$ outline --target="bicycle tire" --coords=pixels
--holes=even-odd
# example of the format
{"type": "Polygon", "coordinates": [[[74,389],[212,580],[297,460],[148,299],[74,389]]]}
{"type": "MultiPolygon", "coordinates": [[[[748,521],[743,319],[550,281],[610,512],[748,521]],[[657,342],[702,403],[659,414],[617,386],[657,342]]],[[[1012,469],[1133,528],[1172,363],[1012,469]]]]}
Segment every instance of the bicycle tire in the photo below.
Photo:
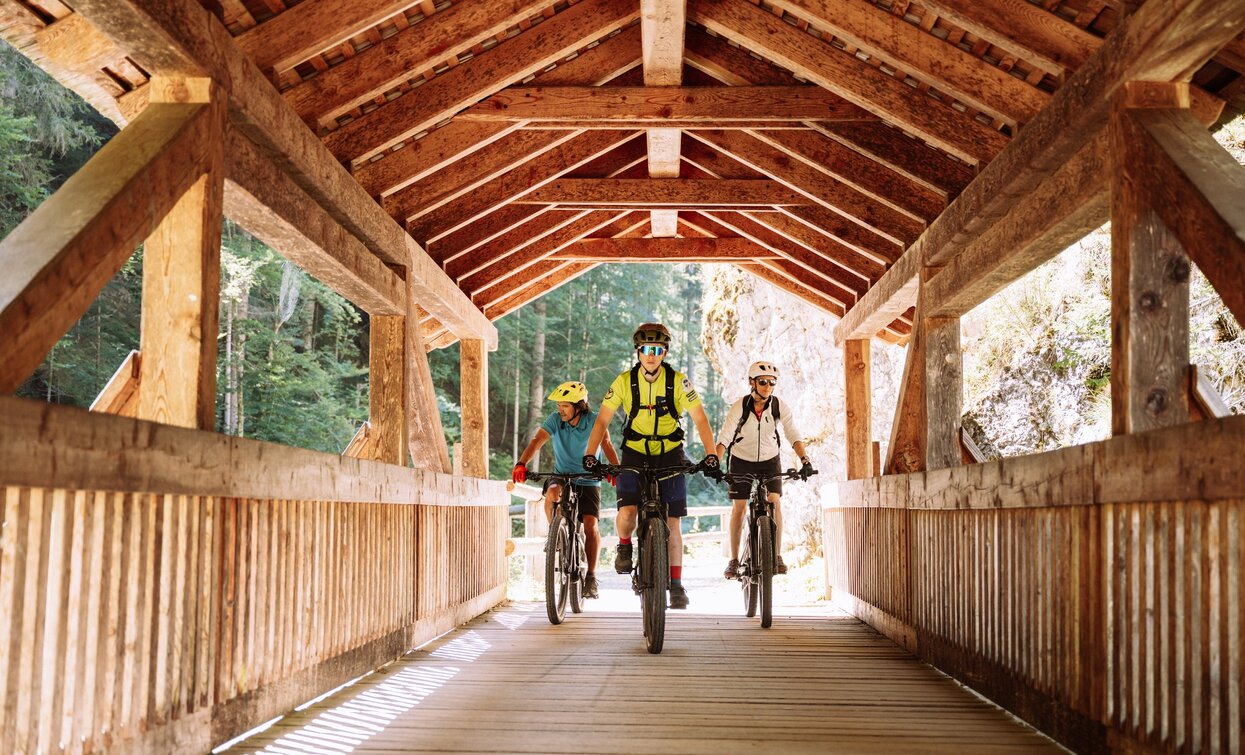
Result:
{"type": "Polygon", "coordinates": [[[757,595],[756,584],[751,563],[752,559],[750,546],[751,536],[746,533],[742,545],[742,557],[740,561],[741,566],[739,578],[742,590],[745,614],[749,618],[755,617],[757,608],[757,595]]]}
{"type": "MultiPolygon", "coordinates": [[[[583,597],[584,583],[586,576],[586,568],[583,562],[584,556],[582,548],[578,546],[571,551],[578,555],[578,559],[571,559],[569,572],[573,575],[569,585],[569,603],[572,613],[578,614],[583,612],[585,602],[583,597]]],[[[583,535],[583,523],[577,523],[576,532],[577,543],[581,544],[584,542],[583,535]]]]}
{"type": "Polygon", "coordinates": [[[646,648],[650,654],[657,654],[662,651],[664,644],[665,622],[668,599],[669,574],[668,557],[668,528],[666,522],[659,519],[654,519],[648,522],[642,544],[642,559],[644,563],[644,572],[641,576],[645,583],[641,597],[646,648]]]}
{"type": "Polygon", "coordinates": [[[772,624],[772,584],[774,568],[774,522],[769,516],[763,516],[758,521],[758,589],[760,606],[761,628],[770,628],[772,624]]]}
{"type": "Polygon", "coordinates": [[[566,564],[569,558],[569,534],[566,521],[561,512],[555,509],[553,520],[550,524],[546,545],[545,564],[545,593],[548,620],[555,626],[563,622],[568,598],[569,574],[566,564]]]}

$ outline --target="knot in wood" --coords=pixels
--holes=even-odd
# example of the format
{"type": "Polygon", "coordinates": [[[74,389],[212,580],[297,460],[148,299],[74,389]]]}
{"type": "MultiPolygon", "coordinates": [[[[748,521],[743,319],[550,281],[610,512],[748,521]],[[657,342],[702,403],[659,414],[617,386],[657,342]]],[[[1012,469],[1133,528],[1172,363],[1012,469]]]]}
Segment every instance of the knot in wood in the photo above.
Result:
{"type": "Polygon", "coordinates": [[[1168,260],[1166,272],[1169,280],[1178,283],[1184,283],[1188,281],[1190,276],[1190,265],[1186,258],[1180,257],[1173,257],[1168,260]]]}
{"type": "Polygon", "coordinates": [[[1166,389],[1156,388],[1150,391],[1146,398],[1146,410],[1152,416],[1156,416],[1166,411],[1170,403],[1168,393],[1166,389]]]}
{"type": "Polygon", "coordinates": [[[1141,310],[1148,312],[1158,309],[1161,305],[1161,299],[1155,292],[1147,291],[1140,296],[1139,303],[1141,310]]]}

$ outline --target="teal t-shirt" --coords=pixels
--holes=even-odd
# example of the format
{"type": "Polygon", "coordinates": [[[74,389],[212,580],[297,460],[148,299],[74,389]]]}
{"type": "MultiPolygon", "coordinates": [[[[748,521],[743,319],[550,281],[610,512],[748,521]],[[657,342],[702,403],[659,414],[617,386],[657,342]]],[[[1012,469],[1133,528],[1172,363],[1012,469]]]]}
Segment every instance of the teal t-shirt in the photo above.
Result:
{"type": "MultiPolygon", "coordinates": [[[[573,426],[563,421],[556,411],[545,420],[541,426],[551,437],[555,462],[554,472],[558,474],[585,474],[586,470],[582,467],[582,461],[597,414],[590,410],[580,416],[577,425],[573,426]]],[[[586,480],[575,484],[590,486],[600,486],[600,481],[586,480]]],[[[601,458],[600,450],[597,456],[601,458]]]]}

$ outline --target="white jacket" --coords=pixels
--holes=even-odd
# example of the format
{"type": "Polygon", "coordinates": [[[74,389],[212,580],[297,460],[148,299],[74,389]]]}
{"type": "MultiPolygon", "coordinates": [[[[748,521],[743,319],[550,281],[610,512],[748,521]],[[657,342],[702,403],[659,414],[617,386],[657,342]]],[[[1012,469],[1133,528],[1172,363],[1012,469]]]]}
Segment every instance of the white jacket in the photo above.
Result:
{"type": "MultiPolygon", "coordinates": [[[[731,456],[749,462],[767,461],[779,455],[780,449],[771,407],[768,402],[759,419],[753,410],[748,411],[743,425],[739,427],[740,419],[743,414],[743,396],[732,403],[718,434],[717,443],[727,447],[731,456]],[[737,426],[740,432],[734,434],[737,426]]],[[[803,440],[793,420],[794,409],[791,405],[780,400],[780,418],[778,422],[787,441],[792,445],[803,440]]]]}

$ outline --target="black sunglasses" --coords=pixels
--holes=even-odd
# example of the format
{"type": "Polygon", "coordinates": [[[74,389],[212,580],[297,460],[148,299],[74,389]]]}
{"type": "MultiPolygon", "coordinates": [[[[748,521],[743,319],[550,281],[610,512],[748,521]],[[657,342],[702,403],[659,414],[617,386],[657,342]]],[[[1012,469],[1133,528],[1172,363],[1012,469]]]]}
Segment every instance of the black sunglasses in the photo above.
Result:
{"type": "Polygon", "coordinates": [[[761,386],[776,386],[777,382],[777,379],[756,378],[756,383],[761,386]]]}

